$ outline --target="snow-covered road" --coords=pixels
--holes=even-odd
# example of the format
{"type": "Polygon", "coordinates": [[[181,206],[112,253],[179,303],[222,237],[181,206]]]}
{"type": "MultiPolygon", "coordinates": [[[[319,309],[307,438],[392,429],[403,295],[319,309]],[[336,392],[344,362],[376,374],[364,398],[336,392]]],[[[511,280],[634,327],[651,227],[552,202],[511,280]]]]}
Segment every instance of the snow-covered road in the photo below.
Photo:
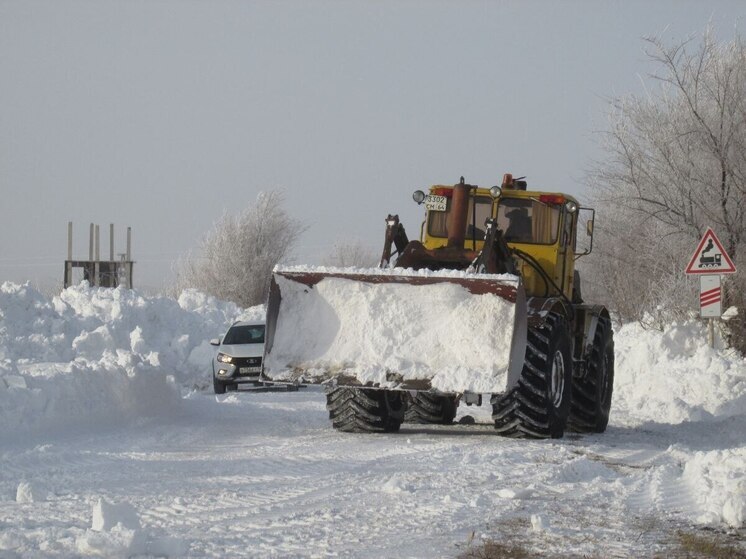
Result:
{"type": "Polygon", "coordinates": [[[182,557],[456,557],[489,540],[522,547],[538,555],[612,557],[670,556],[681,551],[680,533],[708,536],[746,557],[746,361],[730,349],[706,347],[702,324],[694,320],[656,330],[631,323],[615,330],[615,381],[610,424],[606,434],[544,441],[516,441],[495,436],[487,409],[462,407],[458,417],[473,413],[478,425],[430,426],[404,425],[399,434],[359,435],[334,432],[328,421],[323,391],[310,388],[295,392],[210,394],[209,364],[215,350],[206,340],[221,334],[234,320],[262,317],[264,308],[242,309],[188,289],[176,299],[146,296],[136,291],[97,289],[81,284],[49,299],[28,285],[0,284],[0,559],[155,556],[182,557]]]}
{"type": "MultiPolygon", "coordinates": [[[[328,424],[323,393],[312,389],[288,393],[241,393],[220,397],[195,392],[169,421],[144,421],[122,428],[80,436],[63,436],[50,443],[13,445],[0,452],[0,557],[68,557],[98,552],[105,556],[134,553],[199,557],[455,557],[484,538],[519,543],[535,552],[612,557],[648,556],[671,546],[676,529],[691,529],[691,517],[707,512],[696,483],[681,457],[713,449],[712,432],[720,433],[716,447],[721,450],[725,433],[737,439],[746,429],[743,416],[713,423],[671,426],[651,423],[635,428],[612,425],[605,435],[571,437],[557,441],[518,441],[496,437],[489,425],[437,427],[405,425],[397,435],[353,435],[334,432],[328,424]],[[92,509],[100,497],[112,504],[130,503],[138,515],[140,526],[131,533],[91,531],[92,509]],[[30,502],[14,502],[21,481],[29,483],[30,502]]],[[[486,421],[486,408],[464,408],[459,411],[486,421]]],[[[727,470],[728,450],[723,450],[718,464],[727,470]]],[[[743,547],[742,532],[735,531],[730,539],[743,547]]]]}

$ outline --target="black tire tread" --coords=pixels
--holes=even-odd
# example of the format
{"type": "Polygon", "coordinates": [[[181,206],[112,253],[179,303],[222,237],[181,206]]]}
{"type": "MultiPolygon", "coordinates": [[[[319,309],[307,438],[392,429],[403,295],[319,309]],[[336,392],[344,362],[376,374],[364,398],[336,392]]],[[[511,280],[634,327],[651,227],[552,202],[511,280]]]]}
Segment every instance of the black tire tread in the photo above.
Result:
{"type": "Polygon", "coordinates": [[[344,432],[393,432],[398,431],[404,417],[404,410],[405,406],[403,394],[389,394],[384,390],[343,387],[329,389],[326,394],[328,412],[334,428],[344,432]],[[387,397],[402,404],[397,409],[392,409],[387,403],[387,397]]]}
{"type": "MultiPolygon", "coordinates": [[[[497,432],[504,436],[515,438],[540,438],[561,437],[564,430],[564,421],[560,420],[560,425],[549,416],[553,405],[549,398],[549,386],[551,371],[551,364],[548,357],[552,340],[559,336],[569,337],[569,330],[566,320],[558,313],[549,313],[541,326],[528,328],[526,355],[520,378],[516,386],[507,393],[493,395],[491,401],[493,408],[492,416],[497,432]]],[[[565,392],[570,390],[569,382],[565,382],[565,392]]],[[[566,367],[572,367],[572,363],[566,363],[566,367]]]]}
{"type": "Polygon", "coordinates": [[[417,392],[415,395],[410,397],[405,415],[404,421],[408,423],[427,424],[439,424],[448,425],[452,424],[455,417],[458,405],[458,399],[455,397],[444,396],[422,392],[417,392]]]}
{"type": "Polygon", "coordinates": [[[609,318],[601,316],[595,333],[591,351],[587,365],[586,374],[580,378],[573,378],[573,393],[568,422],[568,428],[578,433],[599,433],[604,432],[608,423],[609,410],[613,388],[613,332],[609,318]],[[602,387],[597,385],[601,381],[600,374],[604,365],[603,361],[605,352],[611,352],[610,370],[605,373],[610,376],[608,389],[609,393],[605,404],[601,400],[605,397],[601,393],[602,387]]]}

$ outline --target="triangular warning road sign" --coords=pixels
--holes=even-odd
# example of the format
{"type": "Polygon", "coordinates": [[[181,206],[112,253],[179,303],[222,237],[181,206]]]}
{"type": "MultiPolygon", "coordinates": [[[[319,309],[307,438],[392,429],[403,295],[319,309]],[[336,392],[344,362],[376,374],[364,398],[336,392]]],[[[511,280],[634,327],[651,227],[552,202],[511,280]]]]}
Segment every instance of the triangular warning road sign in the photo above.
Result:
{"type": "Polygon", "coordinates": [[[700,242],[685,271],[686,274],[730,274],[736,272],[736,268],[732,261],[724,249],[720,241],[712,229],[708,227],[700,242]]]}

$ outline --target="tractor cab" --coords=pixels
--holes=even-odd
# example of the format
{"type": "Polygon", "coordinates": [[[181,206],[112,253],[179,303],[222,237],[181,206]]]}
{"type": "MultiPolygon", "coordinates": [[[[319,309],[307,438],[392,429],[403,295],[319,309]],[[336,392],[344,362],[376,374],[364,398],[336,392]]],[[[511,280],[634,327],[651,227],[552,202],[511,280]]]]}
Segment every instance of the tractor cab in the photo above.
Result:
{"type": "Polygon", "coordinates": [[[448,230],[462,225],[454,215],[454,186],[435,185],[430,188],[428,196],[418,190],[412,195],[415,201],[426,206],[426,215],[421,230],[420,241],[427,250],[436,251],[454,245],[453,239],[463,235],[463,244],[458,246],[472,258],[484,248],[484,240],[490,221],[501,231],[504,240],[510,249],[523,280],[527,295],[541,297],[557,296],[561,292],[569,298],[572,294],[579,203],[572,197],[562,194],[526,190],[526,182],[506,174],[501,187],[483,188],[467,185],[469,191],[463,232],[448,230]]]}

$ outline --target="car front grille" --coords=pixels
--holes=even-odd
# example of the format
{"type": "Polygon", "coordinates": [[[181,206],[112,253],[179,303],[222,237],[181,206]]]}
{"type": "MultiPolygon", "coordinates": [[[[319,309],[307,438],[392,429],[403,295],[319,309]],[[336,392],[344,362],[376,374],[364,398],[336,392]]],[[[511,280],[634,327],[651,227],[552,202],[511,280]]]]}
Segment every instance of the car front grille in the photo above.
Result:
{"type": "Polygon", "coordinates": [[[237,358],[233,358],[233,364],[237,367],[254,367],[261,366],[262,362],[262,357],[239,357],[237,358]]]}
{"type": "Polygon", "coordinates": [[[258,377],[260,374],[260,369],[262,362],[262,357],[243,357],[241,358],[234,358],[233,363],[237,370],[237,374],[242,377],[258,377]],[[257,370],[251,371],[244,370],[247,368],[252,368],[257,370]]]}

